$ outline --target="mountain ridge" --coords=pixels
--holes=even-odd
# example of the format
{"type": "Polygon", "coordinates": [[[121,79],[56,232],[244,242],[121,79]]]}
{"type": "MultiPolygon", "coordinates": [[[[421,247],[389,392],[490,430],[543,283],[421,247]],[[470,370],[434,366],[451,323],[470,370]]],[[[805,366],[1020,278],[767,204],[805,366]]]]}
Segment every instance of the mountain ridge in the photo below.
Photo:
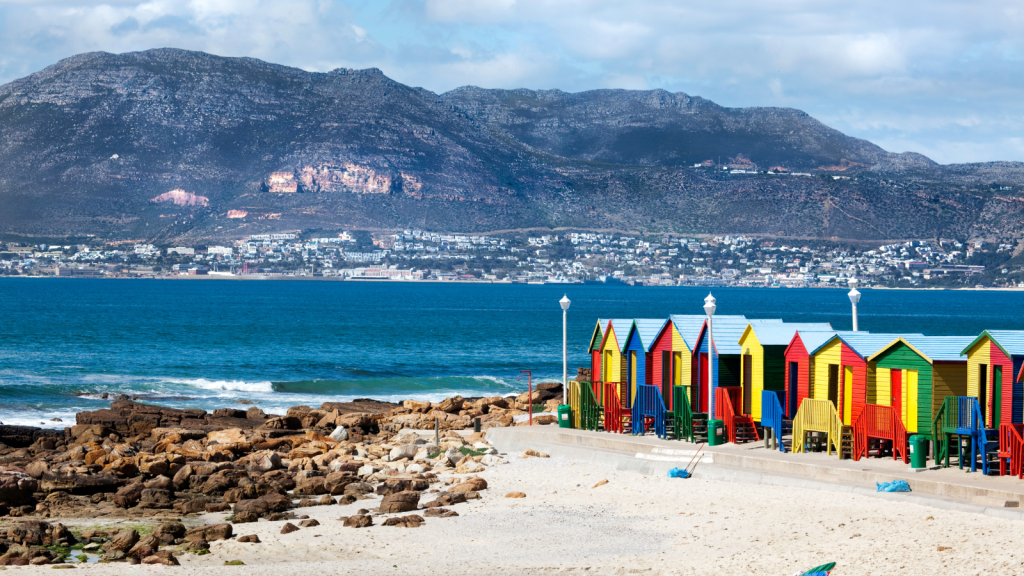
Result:
{"type": "Polygon", "coordinates": [[[468,232],[532,227],[609,228],[698,234],[724,232],[870,240],[947,235],[960,237],[1017,235],[1022,207],[992,187],[1024,185],[1024,164],[1004,162],[941,166],[915,152],[893,153],[830,128],[800,110],[773,107],[727,108],[700,97],[664,91],[604,90],[571,93],[555,90],[459,88],[440,94],[400,84],[376,68],[315,73],[250,58],[233,58],[168,48],[121,54],[98,52],[78,54],[0,88],[0,234],[59,236],[94,234],[106,237],[191,241],[279,229],[420,228],[468,232]],[[724,174],[723,165],[747,172],[776,168],[815,173],[814,177],[724,174]],[[205,198],[186,206],[150,201],[172,192],[205,198]],[[693,168],[710,160],[715,168],[693,168]]]}

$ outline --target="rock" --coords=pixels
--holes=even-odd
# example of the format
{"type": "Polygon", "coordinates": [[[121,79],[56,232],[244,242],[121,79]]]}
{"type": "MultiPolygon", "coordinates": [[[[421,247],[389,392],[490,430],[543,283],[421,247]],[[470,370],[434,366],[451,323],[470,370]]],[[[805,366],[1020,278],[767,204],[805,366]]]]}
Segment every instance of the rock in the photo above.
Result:
{"type": "Polygon", "coordinates": [[[358,476],[366,476],[374,473],[374,468],[370,465],[365,465],[358,468],[357,473],[358,476]]]}
{"type": "Polygon", "coordinates": [[[438,409],[444,412],[454,414],[463,409],[464,401],[463,397],[459,396],[453,396],[455,397],[448,398],[444,400],[438,405],[438,409]]]}
{"type": "Polygon", "coordinates": [[[487,488],[487,482],[483,478],[477,477],[472,477],[467,479],[463,482],[449,489],[449,492],[459,493],[460,492],[464,493],[472,491],[479,491],[487,488]]]}
{"type": "Polygon", "coordinates": [[[176,490],[181,490],[189,486],[189,479],[194,475],[194,470],[192,466],[187,464],[181,467],[173,476],[172,482],[176,490]]]}
{"type": "Polygon", "coordinates": [[[316,495],[327,494],[329,491],[326,484],[326,478],[319,476],[315,477],[310,477],[297,480],[294,492],[297,495],[316,495]]]}
{"type": "Polygon", "coordinates": [[[133,529],[122,529],[115,534],[103,547],[103,550],[108,552],[113,551],[118,551],[126,554],[139,540],[139,535],[137,531],[133,529]]]}
{"type": "Polygon", "coordinates": [[[49,472],[49,464],[46,462],[41,460],[37,460],[26,465],[24,471],[30,476],[36,479],[41,478],[45,473],[49,472]]]}
{"type": "Polygon", "coordinates": [[[209,542],[202,538],[196,538],[188,541],[189,543],[187,547],[188,550],[192,551],[209,550],[209,542]]]}
{"type": "Polygon", "coordinates": [[[50,558],[43,556],[40,556],[33,558],[29,561],[29,565],[35,566],[44,565],[48,565],[52,562],[50,558]]]}
{"type": "Polygon", "coordinates": [[[328,437],[336,442],[342,442],[347,441],[349,436],[347,431],[344,426],[337,426],[334,430],[328,437]]]}
{"type": "Polygon", "coordinates": [[[391,461],[396,461],[404,458],[413,459],[418,451],[420,447],[414,444],[407,444],[390,450],[389,457],[391,461]]]}
{"type": "Polygon", "coordinates": [[[258,522],[260,515],[254,512],[250,511],[245,511],[241,512],[237,512],[232,516],[231,521],[234,524],[238,524],[258,522]]]}
{"type": "MultiPolygon", "coordinates": [[[[116,477],[106,473],[85,473],[55,474],[45,473],[38,484],[39,490],[47,493],[61,491],[73,494],[90,494],[113,491],[120,483],[116,477]]],[[[2,477],[0,477],[0,492],[2,492],[2,477]]]]}
{"type": "Polygon", "coordinates": [[[438,494],[435,500],[428,502],[424,505],[427,508],[432,508],[448,506],[466,502],[467,500],[466,494],[461,492],[453,493],[446,492],[438,494]]]}
{"type": "Polygon", "coordinates": [[[104,553],[100,558],[100,562],[111,562],[122,561],[126,559],[127,555],[124,551],[118,550],[111,550],[104,553]]]}
{"type": "Polygon", "coordinates": [[[246,467],[250,474],[262,474],[274,470],[282,468],[282,464],[280,456],[277,452],[268,450],[252,454],[246,467]]]}
{"type": "Polygon", "coordinates": [[[357,481],[355,477],[351,473],[345,472],[333,472],[335,473],[328,474],[324,480],[324,485],[328,494],[343,494],[346,487],[350,484],[357,481]]]}
{"type": "Polygon", "coordinates": [[[154,530],[152,535],[159,536],[166,534],[172,536],[176,539],[181,538],[186,534],[186,527],[180,522],[166,522],[159,525],[154,530]]]}
{"type": "Polygon", "coordinates": [[[414,491],[405,491],[387,495],[382,499],[379,510],[383,513],[397,513],[415,510],[418,506],[420,494],[414,491]]]}
{"type": "Polygon", "coordinates": [[[465,458],[456,468],[455,474],[467,474],[483,472],[486,469],[483,465],[469,458],[465,458]]]}
{"type": "Polygon", "coordinates": [[[508,463],[507,460],[496,455],[486,455],[481,458],[480,463],[486,466],[494,466],[508,463]]]}
{"type": "Polygon", "coordinates": [[[297,430],[301,429],[302,425],[301,421],[297,418],[293,417],[277,417],[273,418],[269,418],[262,423],[259,427],[260,429],[279,430],[297,430]]]}
{"type": "Polygon", "coordinates": [[[141,498],[145,486],[140,482],[136,482],[125,486],[119,489],[113,497],[113,502],[118,506],[122,508],[128,508],[133,506],[139,502],[141,498]]]}
{"type": "Polygon", "coordinates": [[[358,528],[369,527],[373,525],[373,521],[371,516],[363,514],[359,514],[345,518],[343,526],[346,527],[351,527],[358,528]]]}
{"type": "Polygon", "coordinates": [[[174,504],[174,508],[184,515],[192,514],[205,513],[210,505],[210,501],[205,497],[198,497],[193,499],[180,502],[174,504]]]}
{"type": "Polygon", "coordinates": [[[420,515],[409,515],[408,516],[388,518],[384,523],[384,526],[404,527],[413,528],[420,527],[424,520],[420,515]]]}
{"type": "Polygon", "coordinates": [[[229,504],[223,503],[207,503],[204,510],[208,513],[215,513],[228,511],[232,508],[229,504]]]}
{"type": "Polygon", "coordinates": [[[406,491],[421,491],[429,489],[429,482],[424,479],[396,478],[389,478],[376,488],[376,494],[383,496],[390,494],[406,491]]]}
{"type": "Polygon", "coordinates": [[[459,514],[455,511],[440,507],[431,507],[424,510],[423,516],[428,517],[442,517],[442,518],[459,516],[459,514]]]}
{"type": "Polygon", "coordinates": [[[240,543],[261,543],[261,541],[257,535],[253,534],[254,535],[246,535],[238,537],[236,541],[240,543]]]}
{"type": "Polygon", "coordinates": [[[142,564],[151,565],[156,564],[170,566],[178,566],[179,563],[175,556],[169,551],[162,551],[142,559],[142,564]]]}
{"type": "Polygon", "coordinates": [[[288,534],[300,530],[300,528],[291,523],[286,523],[282,528],[280,532],[282,534],[288,534]]]}
{"type": "Polygon", "coordinates": [[[172,508],[173,504],[173,494],[168,490],[144,489],[141,493],[141,497],[138,506],[142,508],[161,509],[165,509],[172,508]]]}
{"type": "Polygon", "coordinates": [[[402,403],[403,407],[404,407],[415,412],[422,412],[424,413],[430,410],[432,404],[428,401],[406,400],[402,403]]]}
{"type": "Polygon", "coordinates": [[[414,462],[413,464],[409,464],[406,468],[406,472],[414,474],[420,474],[425,471],[423,466],[414,462]]]}
{"type": "Polygon", "coordinates": [[[257,407],[250,407],[246,412],[246,418],[250,420],[256,420],[261,421],[266,420],[267,416],[263,410],[257,407]]]}
{"type": "Polygon", "coordinates": [[[347,485],[346,485],[343,494],[357,497],[373,492],[374,488],[369,484],[365,482],[353,482],[347,485]]]}
{"type": "Polygon", "coordinates": [[[225,523],[220,524],[200,526],[187,531],[185,538],[190,540],[195,538],[200,537],[208,541],[222,540],[230,538],[233,533],[231,524],[225,523]]]}
{"type": "Polygon", "coordinates": [[[332,505],[337,503],[332,497],[328,495],[324,495],[317,501],[319,505],[332,505]]]}
{"type": "Polygon", "coordinates": [[[173,483],[170,478],[162,475],[144,482],[144,488],[151,489],[167,490],[169,491],[174,489],[173,483]]]}
{"type": "Polygon", "coordinates": [[[308,528],[318,526],[321,524],[317,520],[313,519],[307,519],[309,520],[304,520],[299,523],[300,528],[308,528]]]}
{"type": "Polygon", "coordinates": [[[356,498],[351,495],[344,495],[339,498],[338,503],[340,505],[347,505],[356,502],[356,498]]]}
{"type": "Polygon", "coordinates": [[[526,497],[525,493],[521,492],[511,492],[507,494],[506,493],[505,498],[524,498],[526,497]]]}
{"type": "MultiPolygon", "coordinates": [[[[245,433],[239,428],[228,429],[208,432],[207,436],[208,442],[216,442],[220,444],[243,444],[248,442],[245,433]]],[[[239,416],[234,417],[245,417],[245,413],[238,409],[239,416]]]]}
{"type": "Polygon", "coordinates": [[[533,425],[550,425],[558,423],[556,416],[548,414],[542,414],[533,417],[533,425]]]}
{"type": "Polygon", "coordinates": [[[133,557],[143,558],[151,555],[157,551],[159,547],[160,541],[159,537],[152,534],[141,537],[137,543],[128,551],[128,556],[133,557]]]}
{"type": "Polygon", "coordinates": [[[528,449],[524,452],[523,457],[532,457],[547,458],[550,456],[545,453],[536,451],[531,449],[528,449]]]}

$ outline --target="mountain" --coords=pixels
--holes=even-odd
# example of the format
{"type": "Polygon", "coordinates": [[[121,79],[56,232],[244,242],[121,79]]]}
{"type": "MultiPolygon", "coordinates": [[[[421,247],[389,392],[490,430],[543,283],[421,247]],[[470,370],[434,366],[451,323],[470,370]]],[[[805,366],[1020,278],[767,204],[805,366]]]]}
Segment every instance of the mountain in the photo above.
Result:
{"type": "Polygon", "coordinates": [[[895,154],[825,126],[799,110],[780,108],[726,108],[699,97],[661,91],[599,90],[572,94],[559,91],[497,90],[463,87],[441,95],[393,81],[376,69],[313,73],[248,58],[227,58],[171,48],[124,54],[92,53],[77,55],[0,88],[0,235],[55,238],[92,234],[109,239],[192,242],[276,230],[390,229],[407,227],[472,232],[539,227],[713,233],[749,233],[862,240],[932,237],[992,237],[1020,233],[1024,169],[1020,163],[941,166],[916,153],[895,154]],[[723,165],[746,171],[783,169],[815,176],[728,174],[723,165]]]}

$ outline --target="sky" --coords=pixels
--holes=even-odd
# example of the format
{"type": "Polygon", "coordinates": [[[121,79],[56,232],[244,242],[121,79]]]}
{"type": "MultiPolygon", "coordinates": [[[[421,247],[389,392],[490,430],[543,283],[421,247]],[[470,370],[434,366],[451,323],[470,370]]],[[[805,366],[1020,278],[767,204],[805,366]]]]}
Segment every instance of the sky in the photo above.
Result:
{"type": "Polygon", "coordinates": [[[728,107],[777,106],[798,108],[846,134],[867,139],[893,152],[917,151],[943,164],[1003,160],[1024,161],[1024,1],[1018,0],[896,0],[724,0],[693,2],[678,0],[197,0],[170,1],[0,0],[0,84],[28,75],[71,55],[89,51],[125,52],[164,47],[198,50],[225,56],[247,56],[312,71],[375,67],[399,82],[440,92],[467,85],[495,88],[559,89],[570,92],[604,88],[661,89],[703,97],[728,107]]]}

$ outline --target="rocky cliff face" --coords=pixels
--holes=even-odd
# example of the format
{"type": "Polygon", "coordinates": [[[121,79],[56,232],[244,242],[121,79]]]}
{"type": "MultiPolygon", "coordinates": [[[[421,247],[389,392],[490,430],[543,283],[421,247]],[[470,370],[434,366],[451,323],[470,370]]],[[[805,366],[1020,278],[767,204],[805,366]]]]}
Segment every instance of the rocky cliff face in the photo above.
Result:
{"type": "MultiPolygon", "coordinates": [[[[468,231],[544,226],[697,232],[740,232],[855,238],[898,238],[931,236],[938,230],[969,236],[976,218],[991,201],[990,182],[1024,183],[1019,166],[962,166],[950,171],[917,154],[891,154],[866,141],[845,136],[797,110],[770,108],[729,109],[695,96],[657,91],[603,90],[574,94],[552,91],[460,89],[441,95],[396,83],[375,69],[313,73],[245,58],[225,58],[171,49],[116,55],[94,52],[73,57],[0,88],[0,233],[58,237],[86,233],[115,238],[187,241],[268,230],[408,227],[468,231]],[[748,170],[776,168],[858,176],[856,180],[724,176],[720,170],[692,169],[699,162],[748,170]],[[933,199],[945,208],[920,203],[919,198],[933,199]]],[[[1003,209],[997,222],[1013,222],[1003,209]]]]}

